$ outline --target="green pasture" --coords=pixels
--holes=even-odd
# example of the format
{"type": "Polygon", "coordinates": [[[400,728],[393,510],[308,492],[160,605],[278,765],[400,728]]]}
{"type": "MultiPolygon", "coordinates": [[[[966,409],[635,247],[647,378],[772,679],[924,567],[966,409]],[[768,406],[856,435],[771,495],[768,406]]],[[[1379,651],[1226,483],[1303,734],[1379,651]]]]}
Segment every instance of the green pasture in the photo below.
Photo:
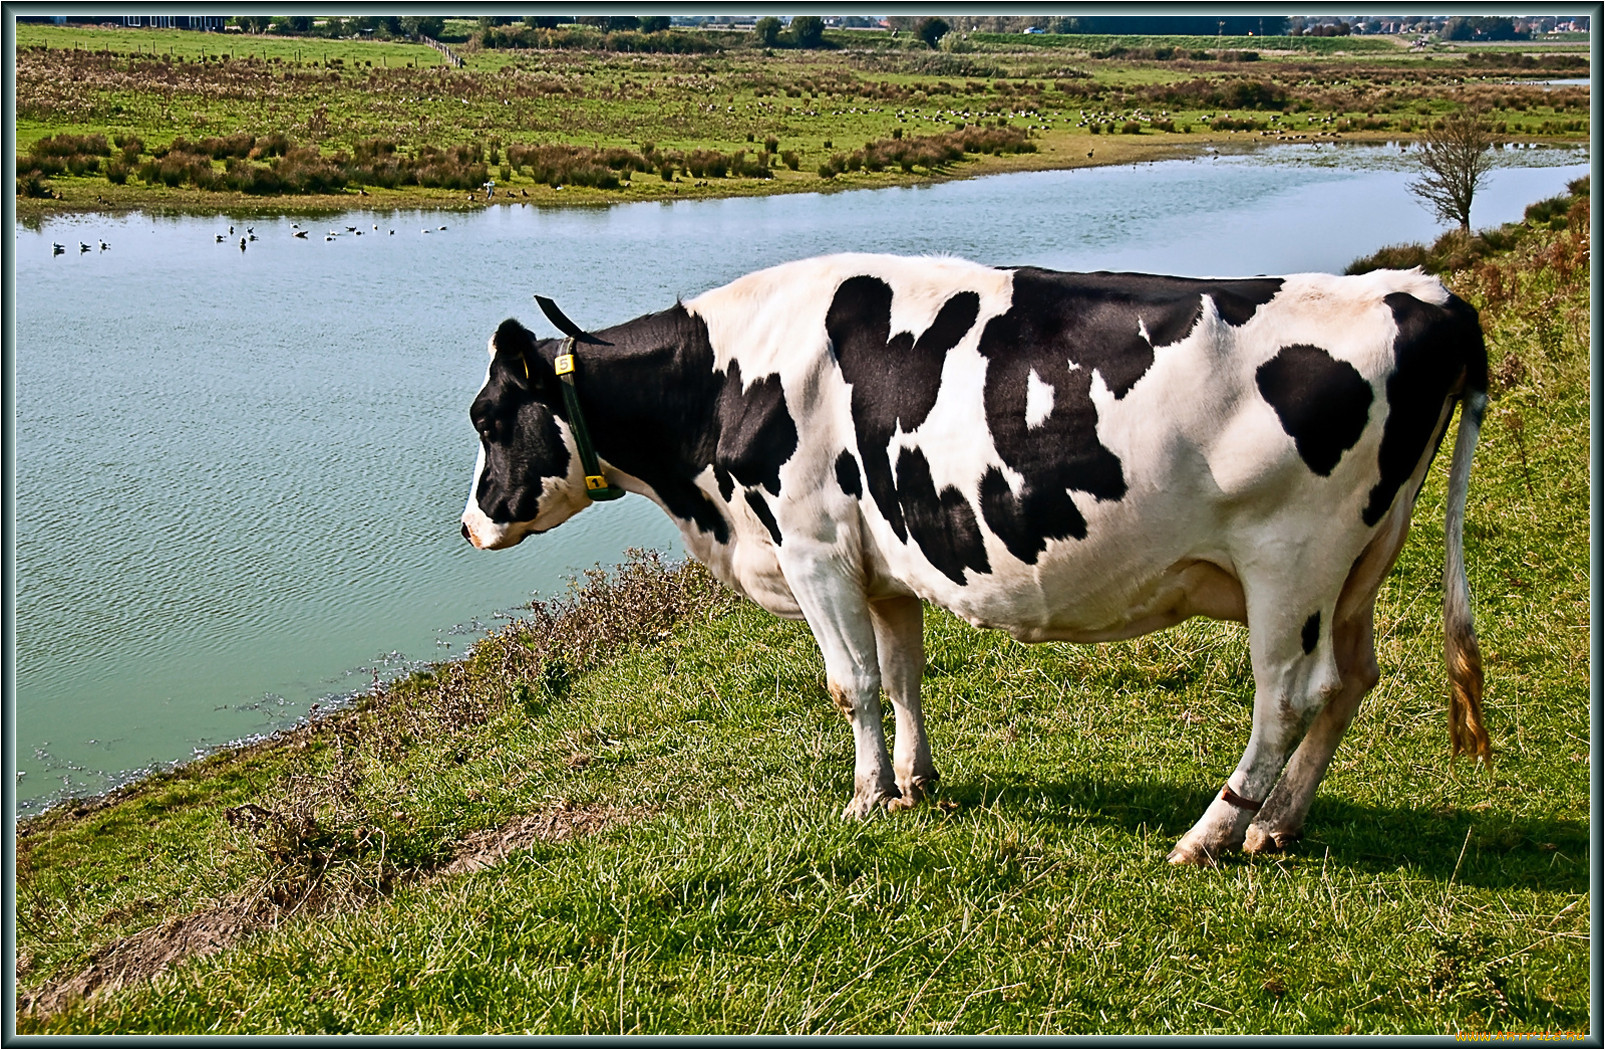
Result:
{"type": "Polygon", "coordinates": [[[350,68],[425,68],[446,63],[444,57],[427,45],[401,42],[289,37],[229,32],[213,33],[146,27],[107,28],[20,23],[15,26],[17,46],[61,48],[181,58],[187,61],[255,61],[306,65],[341,64],[350,68]]]}
{"type": "Polygon", "coordinates": [[[1163,859],[1232,769],[1248,735],[1252,694],[1244,629],[1200,620],[1126,644],[1026,646],[928,610],[924,699],[942,790],[915,811],[846,823],[838,815],[851,790],[852,737],[825,693],[822,662],[806,629],[730,597],[695,568],[667,573],[649,562],[583,581],[571,596],[485,637],[468,656],[383,689],[351,711],[242,752],[219,755],[110,797],[58,808],[21,825],[17,866],[19,1030],[42,1033],[1345,1033],[1583,1032],[1589,1021],[1589,298],[1586,204],[1562,202],[1497,240],[1449,247],[1453,287],[1481,310],[1494,374],[1465,529],[1495,755],[1487,768],[1448,756],[1440,597],[1446,455],[1438,457],[1416,509],[1414,533],[1379,600],[1379,683],[1335,757],[1300,841],[1282,855],[1228,856],[1212,869],[1174,868],[1163,859]],[[183,955],[153,976],[150,949],[221,928],[219,953],[183,955]],[[85,999],[70,993],[120,971],[129,978],[85,999]]]}
{"type": "MultiPolygon", "coordinates": [[[[26,153],[43,137],[65,134],[138,138],[142,151],[127,167],[183,138],[279,134],[328,158],[379,141],[413,156],[426,147],[482,149],[499,186],[556,200],[558,194],[497,158],[512,144],[532,144],[758,153],[770,138],[799,162],[795,171],[772,159],[773,179],[656,180],[638,176],[617,190],[585,192],[589,202],[823,189],[819,164],[895,134],[930,136],[963,125],[1006,123],[1028,131],[1040,148],[1030,158],[973,158],[946,170],[850,175],[827,185],[887,185],[1024,166],[1053,167],[1099,162],[1187,147],[1202,136],[1255,142],[1282,135],[1408,137],[1457,104],[1484,108],[1500,137],[1579,140],[1588,134],[1587,91],[1511,84],[1513,75],[1553,75],[1570,69],[1552,57],[1518,70],[1408,55],[1389,41],[1358,38],[1288,38],[1323,47],[1354,41],[1386,45],[1391,52],[1300,52],[1309,61],[1195,62],[1150,57],[1170,38],[1017,36],[1029,45],[931,51],[885,47],[810,51],[740,47],[741,34],[709,33],[733,46],[712,56],[482,49],[458,43],[468,67],[454,70],[422,45],[123,28],[93,29],[21,24],[16,74],[18,175],[28,172],[26,153]],[[1212,96],[1237,85],[1257,90],[1257,101],[1235,106],[1212,96]],[[1103,58],[1053,45],[1126,46],[1126,56],[1103,58]],[[1236,126],[1210,123],[1228,109],[1236,126]]],[[[155,185],[133,178],[113,185],[99,170],[18,183],[19,215],[86,206],[258,207],[263,199],[155,185]]],[[[415,188],[381,191],[398,202],[422,206],[466,203],[466,195],[415,188]]],[[[293,208],[337,208],[358,186],[322,201],[274,197],[293,208]]],[[[448,25],[448,37],[467,35],[473,23],[448,25]]]]}

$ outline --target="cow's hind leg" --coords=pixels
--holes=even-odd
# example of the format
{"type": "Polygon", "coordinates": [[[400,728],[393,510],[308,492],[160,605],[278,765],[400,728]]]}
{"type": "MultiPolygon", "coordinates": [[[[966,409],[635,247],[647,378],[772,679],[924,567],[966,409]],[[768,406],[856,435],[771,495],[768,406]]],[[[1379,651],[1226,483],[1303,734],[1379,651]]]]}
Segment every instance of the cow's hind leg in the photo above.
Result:
{"type": "Polygon", "coordinates": [[[882,681],[895,710],[896,722],[893,756],[893,766],[900,797],[887,803],[890,809],[910,808],[934,790],[938,775],[933,763],[925,731],[920,703],[920,684],[924,666],[922,626],[922,605],[916,597],[903,596],[871,602],[870,608],[882,681]]]}
{"type": "Polygon", "coordinates": [[[1367,547],[1346,581],[1337,608],[1332,643],[1343,687],[1319,713],[1245,835],[1244,848],[1250,851],[1280,850],[1299,837],[1312,799],[1341,739],[1364,698],[1380,679],[1374,648],[1374,613],[1377,593],[1403,547],[1410,526],[1409,504],[1401,504],[1367,547]]]}
{"type": "Polygon", "coordinates": [[[1224,852],[1242,846],[1247,829],[1312,720],[1341,686],[1332,647],[1330,622],[1336,602],[1335,592],[1322,601],[1308,590],[1298,591],[1285,586],[1290,574],[1275,566],[1276,571],[1254,573],[1244,580],[1255,687],[1252,731],[1244,754],[1219,795],[1168,856],[1173,863],[1205,864],[1224,852]]]}

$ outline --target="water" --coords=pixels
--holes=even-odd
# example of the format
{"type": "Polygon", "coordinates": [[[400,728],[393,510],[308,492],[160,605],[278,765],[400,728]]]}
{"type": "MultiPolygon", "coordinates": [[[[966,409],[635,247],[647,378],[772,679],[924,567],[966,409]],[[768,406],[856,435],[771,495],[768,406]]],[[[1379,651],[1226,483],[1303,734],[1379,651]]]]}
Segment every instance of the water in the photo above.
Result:
{"type": "MultiPolygon", "coordinates": [[[[529,297],[550,294],[580,324],[595,328],[660,308],[763,266],[816,253],[850,250],[959,254],[992,264],[1156,271],[1198,276],[1336,270],[1383,244],[1432,239],[1441,230],[1404,190],[1410,166],[1401,148],[1321,145],[1113,168],[1011,175],[928,187],[582,209],[494,208],[480,213],[358,212],[325,220],[230,220],[210,217],[78,216],[16,231],[16,808],[31,813],[62,792],[95,792],[144,769],[287,724],[412,663],[456,656],[504,611],[562,589],[564,577],[640,545],[679,551],[676,529],[644,499],[595,506],[568,526],[499,554],[472,551],[457,530],[476,450],[465,412],[484,376],[486,337],[508,315],[553,335],[529,297]]],[[[1477,199],[1474,225],[1508,221],[1588,170],[1579,150],[1509,150],[1477,199]]]]}

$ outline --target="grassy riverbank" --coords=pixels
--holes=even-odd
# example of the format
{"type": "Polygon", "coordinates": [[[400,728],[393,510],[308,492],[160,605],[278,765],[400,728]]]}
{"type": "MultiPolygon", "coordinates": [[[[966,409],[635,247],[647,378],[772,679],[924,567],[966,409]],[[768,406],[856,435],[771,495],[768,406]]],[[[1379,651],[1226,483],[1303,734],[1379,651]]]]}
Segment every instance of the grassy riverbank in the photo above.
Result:
{"type": "Polygon", "coordinates": [[[1215,870],[1171,869],[1163,856],[1234,762],[1248,731],[1251,691],[1243,630],[1199,621],[1123,645],[1027,647],[928,612],[926,708],[943,785],[939,800],[910,813],[848,824],[838,818],[851,781],[851,738],[824,692],[822,664],[807,631],[729,597],[699,571],[639,561],[485,637],[463,661],[439,665],[282,737],[22,822],[17,832],[18,1029],[27,1032],[1350,1032],[1582,1031],[1589,1024],[1588,397],[1589,308],[1587,198],[1536,208],[1530,225],[1439,252],[1456,290],[1481,308],[1496,377],[1467,514],[1468,565],[1487,668],[1490,769],[1447,757],[1439,597],[1446,456],[1435,464],[1417,510],[1415,535],[1382,593],[1377,621],[1383,679],[1343,744],[1311,812],[1306,838],[1281,857],[1232,858],[1215,870]]]}
{"type": "Polygon", "coordinates": [[[1487,49],[1412,53],[1383,40],[1338,43],[1260,40],[1255,51],[1216,38],[971,37],[944,51],[879,36],[844,33],[826,50],[765,50],[743,33],[705,32],[701,53],[673,54],[566,48],[523,50],[460,46],[466,65],[453,69],[432,49],[419,44],[200,34],[174,30],[17,26],[18,216],[26,221],[61,211],[137,208],[221,211],[330,211],[354,207],[485,207],[482,183],[496,181],[495,204],[601,203],[898,185],[1001,171],[1146,161],[1220,144],[1412,137],[1460,102],[1483,107],[1501,138],[1526,141],[1587,141],[1587,88],[1546,88],[1537,78],[1574,75],[1586,57],[1560,45],[1538,54],[1487,49]],[[930,148],[939,137],[981,130],[1020,139],[955,155],[930,148]]]}

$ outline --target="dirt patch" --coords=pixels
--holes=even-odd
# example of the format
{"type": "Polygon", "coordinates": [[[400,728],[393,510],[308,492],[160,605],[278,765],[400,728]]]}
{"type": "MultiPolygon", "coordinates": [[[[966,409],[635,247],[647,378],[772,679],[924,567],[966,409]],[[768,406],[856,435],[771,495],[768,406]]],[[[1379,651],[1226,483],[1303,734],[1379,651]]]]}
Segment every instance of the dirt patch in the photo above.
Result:
{"type": "Polygon", "coordinates": [[[175,961],[212,954],[234,943],[249,927],[252,909],[242,905],[228,905],[188,914],[114,942],[101,949],[87,968],[70,977],[30,993],[18,993],[18,1012],[40,1016],[55,1013],[81,998],[99,992],[112,991],[161,972],[175,961]]]}
{"type": "MultiPolygon", "coordinates": [[[[270,899],[260,895],[188,914],[115,941],[99,949],[88,966],[73,975],[17,997],[17,1013],[40,1017],[53,1014],[88,996],[115,991],[134,982],[150,978],[176,963],[220,952],[248,934],[277,924],[297,909],[308,914],[328,911],[311,898],[300,899],[290,908],[278,906],[270,899]]],[[[636,820],[648,815],[645,809],[602,804],[580,805],[565,801],[517,818],[499,828],[474,833],[463,840],[448,863],[428,874],[434,876],[453,875],[487,869],[505,861],[512,853],[543,843],[558,843],[585,837],[611,825],[636,820]]],[[[32,958],[24,953],[18,959],[17,976],[20,980],[32,967],[32,958]]]]}
{"type": "Polygon", "coordinates": [[[474,833],[466,838],[451,860],[437,872],[441,875],[452,875],[486,869],[502,862],[512,853],[543,843],[562,842],[591,835],[609,825],[633,821],[646,815],[644,810],[608,805],[585,806],[564,802],[533,814],[522,816],[499,828],[474,833]]]}

